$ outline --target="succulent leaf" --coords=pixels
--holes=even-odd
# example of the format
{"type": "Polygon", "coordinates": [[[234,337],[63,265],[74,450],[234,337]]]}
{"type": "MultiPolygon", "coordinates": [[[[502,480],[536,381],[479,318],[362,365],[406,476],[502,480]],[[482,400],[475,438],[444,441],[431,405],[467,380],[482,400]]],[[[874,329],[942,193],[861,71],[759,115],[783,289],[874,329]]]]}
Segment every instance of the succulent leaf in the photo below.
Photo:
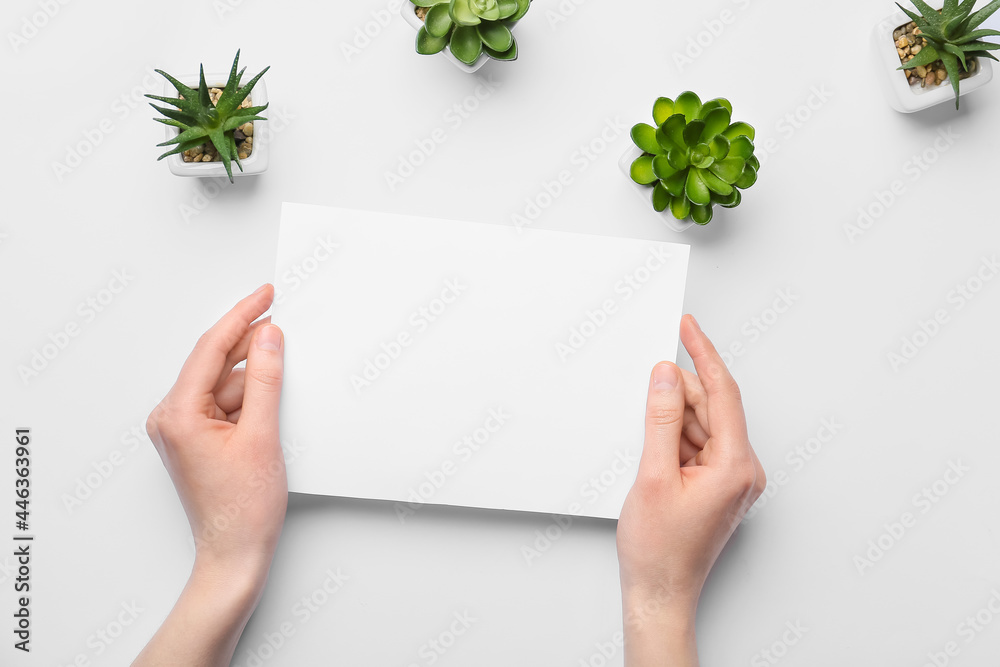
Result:
{"type": "Polygon", "coordinates": [[[430,8],[425,17],[424,26],[429,36],[437,38],[445,38],[454,25],[454,23],[451,18],[448,6],[444,4],[439,4],[430,8]]]}
{"type": "Polygon", "coordinates": [[[700,139],[703,142],[708,142],[728,128],[731,122],[731,112],[720,106],[711,110],[704,118],[705,127],[700,139]]]}
{"type": "Polygon", "coordinates": [[[691,208],[689,200],[684,196],[676,195],[671,202],[671,212],[677,219],[682,220],[689,217],[691,208]]]}
{"type": "Polygon", "coordinates": [[[509,28],[504,24],[497,22],[482,22],[476,29],[481,40],[484,45],[498,52],[503,52],[510,48],[514,40],[513,36],[509,28]]]}
{"type": "Polygon", "coordinates": [[[424,55],[430,55],[438,53],[443,50],[448,43],[447,37],[435,37],[430,34],[425,25],[418,31],[415,46],[417,53],[424,55]]]}
{"type": "Polygon", "coordinates": [[[651,199],[652,199],[653,208],[658,212],[664,211],[670,204],[673,196],[665,189],[661,183],[656,183],[653,190],[651,199]]]}
{"type": "Polygon", "coordinates": [[[652,169],[657,179],[663,180],[669,178],[679,171],[673,167],[669,162],[667,156],[661,154],[652,158],[652,169]]]}
{"type": "Polygon", "coordinates": [[[518,11],[511,17],[510,21],[516,21],[521,19],[526,14],[530,7],[531,0],[517,0],[518,7],[518,11]]]}
{"type": "Polygon", "coordinates": [[[696,224],[705,225],[711,221],[713,216],[713,210],[711,206],[700,206],[696,205],[691,207],[691,218],[696,224]]]}
{"type": "Polygon", "coordinates": [[[704,170],[701,175],[703,180],[708,188],[716,194],[725,196],[730,195],[733,190],[733,185],[727,183],[718,177],[709,170],[704,170]]]}
{"type": "Polygon", "coordinates": [[[507,50],[503,52],[498,52],[483,44],[483,52],[495,60],[508,61],[516,60],[518,55],[516,39],[507,50]]]}
{"type": "Polygon", "coordinates": [[[982,38],[992,36],[1000,36],[1000,31],[989,29],[981,29],[972,31],[960,38],[954,40],[954,44],[963,44],[982,39],[982,38]]]}
{"type": "Polygon", "coordinates": [[[716,162],[710,167],[710,171],[722,180],[729,184],[735,184],[741,175],[745,164],[744,159],[733,157],[729,157],[716,162]]]}
{"type": "Polygon", "coordinates": [[[655,154],[660,152],[660,147],[656,137],[656,129],[649,125],[644,123],[638,123],[631,130],[631,137],[636,146],[646,153],[655,154]]]}
{"type": "MultiPolygon", "coordinates": [[[[679,148],[685,146],[683,133],[686,126],[685,115],[676,113],[671,116],[662,124],[660,128],[667,139],[672,143],[672,147],[679,148]]],[[[666,145],[665,148],[670,148],[666,145]]]]}
{"type": "Polygon", "coordinates": [[[940,55],[950,80],[955,94],[956,110],[958,110],[960,101],[959,84],[960,78],[958,59],[953,55],[949,53],[941,53],[940,55]]]}
{"type": "Polygon", "coordinates": [[[435,6],[439,4],[445,4],[450,0],[410,0],[414,5],[418,7],[430,7],[435,6]]]}
{"type": "Polygon", "coordinates": [[[682,114],[687,122],[691,122],[697,118],[697,115],[701,108],[701,102],[699,97],[694,93],[690,91],[682,92],[677,98],[674,105],[674,114],[682,114]]]}
{"type": "Polygon", "coordinates": [[[701,176],[703,170],[694,168],[687,171],[689,172],[686,181],[685,194],[690,201],[694,204],[705,206],[711,203],[711,193],[701,176]]]}
{"type": "Polygon", "coordinates": [[[757,176],[756,170],[749,165],[745,165],[742,173],[734,185],[739,188],[744,189],[751,187],[756,182],[757,176]]]}
{"type": "Polygon", "coordinates": [[[700,140],[706,126],[704,121],[700,120],[693,120],[688,123],[684,129],[682,134],[685,145],[691,147],[697,144],[700,140]]]}
{"type": "Polygon", "coordinates": [[[496,0],[469,0],[469,5],[475,15],[484,21],[496,21],[500,19],[500,10],[496,0]]]}
{"type": "Polygon", "coordinates": [[[674,101],[665,97],[660,97],[655,101],[653,108],[653,115],[654,123],[658,126],[662,125],[674,112],[674,101]]]}
{"type": "Polygon", "coordinates": [[[508,19],[517,13],[519,9],[518,4],[516,0],[498,0],[498,4],[500,11],[500,19],[508,19]]]}
{"type": "Polygon", "coordinates": [[[661,180],[661,182],[667,191],[674,197],[683,197],[687,176],[685,171],[679,171],[666,179],[661,180]]]}
{"type": "Polygon", "coordinates": [[[471,65],[479,56],[482,52],[483,44],[476,27],[459,25],[455,28],[450,40],[450,47],[452,54],[462,62],[471,65]]]}
{"type": "Polygon", "coordinates": [[[672,148],[667,153],[667,159],[670,165],[675,169],[679,171],[685,170],[689,165],[688,155],[686,150],[679,148],[672,148]]]}
{"type": "Polygon", "coordinates": [[[752,141],[755,137],[755,131],[753,127],[743,122],[738,122],[729,126],[722,134],[732,142],[737,136],[748,136],[752,141]]]}
{"type": "Polygon", "coordinates": [[[481,22],[481,18],[475,13],[470,5],[470,0],[451,0],[450,5],[450,14],[452,19],[457,26],[473,26],[477,25],[481,22]]]}
{"type": "Polygon", "coordinates": [[[984,22],[991,16],[1000,9],[1000,0],[994,0],[970,16],[969,23],[965,26],[969,30],[975,29],[984,22]]]}
{"type": "Polygon", "coordinates": [[[729,156],[732,157],[737,157],[745,160],[750,158],[753,154],[754,149],[754,145],[750,138],[744,135],[740,135],[733,140],[730,145],[729,156]]]}
{"type": "Polygon", "coordinates": [[[710,147],[710,153],[716,161],[727,157],[730,150],[731,143],[726,137],[720,134],[716,136],[711,140],[710,147]]]}
{"type": "Polygon", "coordinates": [[[633,180],[638,183],[644,185],[652,184],[658,180],[653,168],[653,156],[643,155],[636,159],[632,164],[630,170],[630,175],[633,180]]]}
{"type": "Polygon", "coordinates": [[[940,56],[937,50],[932,45],[927,45],[912,59],[897,69],[911,69],[920,66],[925,66],[940,59],[940,56]]]}

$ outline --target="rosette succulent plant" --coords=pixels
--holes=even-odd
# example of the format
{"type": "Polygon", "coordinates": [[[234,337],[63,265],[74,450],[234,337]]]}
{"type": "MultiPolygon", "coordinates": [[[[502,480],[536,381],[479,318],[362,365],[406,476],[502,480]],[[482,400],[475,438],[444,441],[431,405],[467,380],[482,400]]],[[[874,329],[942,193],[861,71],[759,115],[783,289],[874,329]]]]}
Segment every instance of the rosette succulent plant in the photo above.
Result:
{"type": "Polygon", "coordinates": [[[511,23],[523,17],[529,9],[530,0],[410,0],[417,7],[427,8],[423,27],[419,30],[416,40],[416,52],[427,55],[438,53],[448,46],[455,57],[462,62],[471,65],[485,52],[489,57],[499,60],[513,60],[517,58],[517,46],[511,30],[511,23]]]}
{"type": "Polygon", "coordinates": [[[210,141],[217,151],[231,182],[234,178],[230,162],[234,159],[242,172],[234,134],[237,128],[251,121],[267,120],[257,114],[266,109],[268,105],[241,107],[242,102],[246,99],[259,79],[268,71],[269,65],[241,87],[239,83],[246,68],[238,70],[239,54],[237,50],[228,80],[214,106],[205,79],[203,64],[200,70],[200,80],[198,89],[191,88],[162,70],[154,70],[169,81],[179,93],[179,97],[173,98],[147,94],[146,97],[172,105],[174,109],[149,104],[166,117],[153,120],[179,129],[178,136],[157,145],[162,146],[177,146],[159,156],[158,160],[177,153],[181,153],[210,141]]]}
{"type": "Polygon", "coordinates": [[[936,11],[922,0],[912,0],[915,7],[921,12],[922,17],[896,3],[916,24],[927,43],[918,54],[898,69],[910,69],[930,64],[938,60],[943,61],[956,97],[956,109],[959,108],[960,75],[968,70],[968,59],[973,56],[981,56],[996,60],[998,59],[988,51],[1000,49],[1000,44],[982,41],[983,37],[1000,36],[1000,31],[976,28],[1000,8],[1000,0],[995,0],[973,14],[976,0],[945,0],[941,12],[936,11]]]}
{"type": "Polygon", "coordinates": [[[732,106],[728,100],[720,98],[702,104],[695,92],[684,92],[674,100],[663,97],[656,100],[652,111],[656,127],[643,123],[636,124],[631,131],[632,140],[644,153],[631,164],[630,175],[639,184],[652,186],[652,204],[656,211],[669,210],[676,219],[689,219],[703,226],[712,221],[714,204],[730,208],[741,204],[741,190],[751,187],[756,181],[760,163],[754,155],[754,128],[743,122],[731,122],[732,106]]]}

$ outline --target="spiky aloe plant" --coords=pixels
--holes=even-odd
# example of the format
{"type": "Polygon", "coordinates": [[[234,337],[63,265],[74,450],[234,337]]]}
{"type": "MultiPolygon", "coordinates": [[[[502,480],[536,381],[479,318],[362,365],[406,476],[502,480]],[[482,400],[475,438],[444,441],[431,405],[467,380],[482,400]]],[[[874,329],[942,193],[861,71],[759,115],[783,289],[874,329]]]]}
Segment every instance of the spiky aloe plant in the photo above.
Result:
{"type": "Polygon", "coordinates": [[[416,52],[427,55],[439,53],[447,46],[458,60],[469,65],[475,62],[483,52],[493,59],[510,61],[518,58],[517,45],[510,28],[510,23],[521,19],[529,10],[530,0],[410,0],[415,6],[427,8],[424,24],[416,36],[416,52]]]}
{"type": "Polygon", "coordinates": [[[981,39],[990,36],[1000,36],[1000,31],[976,28],[1000,8],[1000,0],[995,0],[973,14],[976,0],[945,0],[941,12],[936,11],[922,0],[912,0],[914,6],[921,12],[922,17],[896,3],[916,24],[927,44],[913,59],[902,65],[899,69],[910,69],[942,60],[955,93],[957,110],[960,103],[960,75],[968,70],[969,55],[981,56],[997,60],[989,51],[1000,49],[1000,44],[986,42],[981,39]]]}
{"type": "Polygon", "coordinates": [[[149,104],[167,118],[153,118],[158,122],[179,128],[178,136],[157,145],[162,146],[177,145],[174,149],[168,151],[159,156],[158,161],[171,155],[183,152],[210,141],[217,151],[231,182],[234,178],[230,161],[235,160],[241,172],[242,167],[237,150],[234,133],[237,128],[248,122],[267,119],[257,115],[267,108],[268,104],[241,108],[242,103],[250,93],[257,82],[269,68],[268,66],[241,87],[240,82],[246,68],[238,69],[240,53],[238,49],[228,80],[216,103],[212,104],[202,64],[200,71],[200,80],[198,89],[190,88],[169,74],[159,69],[155,71],[165,77],[178,91],[180,97],[172,98],[147,94],[146,97],[173,105],[175,109],[149,104]]]}
{"type": "Polygon", "coordinates": [[[631,164],[630,175],[639,184],[652,186],[652,202],[655,210],[663,211],[669,208],[674,217],[681,220],[689,218],[702,226],[712,221],[714,204],[732,208],[741,203],[740,189],[748,188],[755,184],[760,163],[754,155],[754,128],[743,122],[731,122],[732,106],[728,100],[721,98],[711,100],[703,104],[695,93],[688,91],[679,95],[675,101],[665,97],[658,98],[652,107],[656,127],[643,123],[636,124],[631,131],[632,140],[644,153],[631,164]]]}

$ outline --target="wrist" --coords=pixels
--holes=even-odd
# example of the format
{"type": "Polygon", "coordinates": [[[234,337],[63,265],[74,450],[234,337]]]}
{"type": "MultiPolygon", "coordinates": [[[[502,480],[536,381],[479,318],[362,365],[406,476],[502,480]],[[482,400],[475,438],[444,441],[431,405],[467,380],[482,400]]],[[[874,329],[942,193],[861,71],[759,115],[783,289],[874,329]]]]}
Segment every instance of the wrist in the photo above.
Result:
{"type": "Polygon", "coordinates": [[[669,664],[679,667],[697,667],[696,631],[695,631],[698,596],[667,591],[623,590],[623,622],[625,642],[626,667],[642,667],[665,664],[665,660],[669,658],[669,664]]]}
{"type": "Polygon", "coordinates": [[[212,607],[228,618],[249,618],[262,595],[267,579],[271,558],[262,556],[245,559],[234,563],[217,558],[210,554],[197,553],[188,586],[198,592],[198,597],[209,602],[212,607]]]}

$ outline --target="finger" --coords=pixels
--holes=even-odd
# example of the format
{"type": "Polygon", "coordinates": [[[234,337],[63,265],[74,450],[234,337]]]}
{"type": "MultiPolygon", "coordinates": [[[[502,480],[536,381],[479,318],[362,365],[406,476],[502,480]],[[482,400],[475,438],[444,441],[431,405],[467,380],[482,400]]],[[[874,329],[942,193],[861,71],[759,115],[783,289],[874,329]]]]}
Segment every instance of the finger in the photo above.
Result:
{"type": "Polygon", "coordinates": [[[181,369],[176,386],[183,395],[210,393],[218,382],[228,355],[248,331],[252,322],[267,310],[273,299],[273,287],[267,283],[251,295],[242,300],[201,337],[181,369]]]}
{"type": "Polygon", "coordinates": [[[242,412],[239,416],[239,427],[259,437],[277,442],[279,437],[278,424],[278,416],[283,375],[283,334],[276,325],[268,324],[258,330],[251,343],[245,373],[242,412]]]}
{"type": "Polygon", "coordinates": [[[710,434],[708,416],[707,410],[708,406],[707,395],[697,375],[685,369],[681,369],[682,375],[684,380],[686,405],[693,410],[702,428],[705,432],[710,434]]]}
{"type": "Polygon", "coordinates": [[[686,405],[684,419],[684,435],[692,444],[700,449],[705,447],[709,439],[710,435],[704,428],[697,417],[694,409],[686,405]]]}
{"type": "Polygon", "coordinates": [[[749,445],[742,402],[738,386],[711,342],[701,330],[692,316],[686,315],[681,322],[681,339],[692,359],[707,397],[708,430],[716,447],[714,451],[730,462],[745,460],[749,455],[749,445]]]}
{"type": "Polygon", "coordinates": [[[228,414],[242,406],[244,393],[244,386],[245,370],[241,368],[231,371],[226,380],[221,385],[221,387],[214,392],[216,405],[224,412],[228,414]]]}
{"type": "Polygon", "coordinates": [[[682,467],[688,461],[694,458],[699,453],[702,451],[702,447],[692,443],[688,437],[684,434],[682,434],[680,442],[679,457],[679,461],[682,467]]]}
{"type": "Polygon", "coordinates": [[[235,366],[243,361],[247,358],[247,354],[252,337],[258,329],[271,321],[271,317],[269,316],[256,321],[252,324],[247,332],[233,348],[227,356],[220,374],[220,378],[212,393],[217,393],[229,378],[230,373],[235,366]]]}
{"type": "Polygon", "coordinates": [[[678,368],[670,362],[661,362],[655,366],[651,374],[647,400],[645,424],[645,437],[639,465],[639,474],[651,477],[659,477],[678,474],[680,459],[679,451],[683,427],[684,411],[684,397],[683,380],[678,368]]]}
{"type": "Polygon", "coordinates": [[[230,413],[225,416],[228,421],[234,424],[237,424],[242,412],[242,408],[239,408],[234,411],[230,413]]]}

